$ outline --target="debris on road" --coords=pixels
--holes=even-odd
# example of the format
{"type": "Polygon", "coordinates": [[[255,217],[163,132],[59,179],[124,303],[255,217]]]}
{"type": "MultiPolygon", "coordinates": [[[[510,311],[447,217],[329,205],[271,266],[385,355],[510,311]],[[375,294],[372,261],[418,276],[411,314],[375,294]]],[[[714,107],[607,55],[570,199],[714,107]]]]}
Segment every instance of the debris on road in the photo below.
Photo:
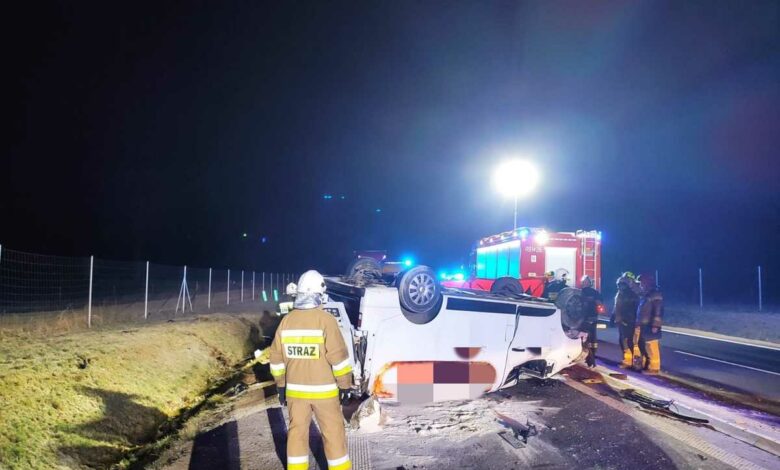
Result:
{"type": "Polygon", "coordinates": [[[709,420],[702,418],[698,418],[691,416],[685,415],[671,409],[674,405],[674,400],[661,400],[648,397],[640,393],[633,389],[620,390],[620,395],[625,399],[638,403],[643,409],[684,421],[699,424],[708,424],[709,420]]]}

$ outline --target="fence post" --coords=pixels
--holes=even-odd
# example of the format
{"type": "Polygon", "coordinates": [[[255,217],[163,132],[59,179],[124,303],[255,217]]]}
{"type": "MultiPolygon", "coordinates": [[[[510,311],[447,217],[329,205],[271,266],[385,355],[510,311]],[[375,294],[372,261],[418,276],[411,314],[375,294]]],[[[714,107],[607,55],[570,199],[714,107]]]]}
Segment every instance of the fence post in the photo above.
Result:
{"type": "Polygon", "coordinates": [[[759,312],[762,312],[763,303],[762,294],[762,283],[761,266],[757,266],[758,280],[758,298],[759,312]]]}
{"type": "Polygon", "coordinates": [[[89,279],[88,302],[88,328],[91,328],[92,304],[93,279],[94,256],[90,256],[90,264],[89,279]]]}
{"type": "Polygon", "coordinates": [[[660,286],[659,273],[659,272],[656,268],[655,273],[655,282],[656,286],[660,286]]]}
{"type": "Polygon", "coordinates": [[[150,264],[148,260],[146,263],[145,287],[145,294],[144,315],[144,319],[148,319],[148,300],[149,278],[149,272],[150,264]]]}
{"type": "Polygon", "coordinates": [[[227,305],[229,305],[230,295],[230,269],[228,269],[227,272],[227,294],[226,292],[227,298],[227,305]]]}
{"type": "Polygon", "coordinates": [[[211,296],[212,276],[212,268],[209,268],[208,290],[208,298],[207,302],[208,308],[209,310],[211,306],[211,296]]]}
{"type": "Polygon", "coordinates": [[[244,270],[242,270],[241,273],[241,283],[240,298],[240,302],[243,303],[244,299],[244,270]]]}
{"type": "Polygon", "coordinates": [[[702,274],[702,270],[700,267],[698,271],[699,277],[699,296],[700,310],[703,309],[703,285],[702,274]]]}
{"type": "Polygon", "coordinates": [[[265,272],[262,272],[261,277],[262,289],[262,293],[263,301],[266,302],[267,300],[267,296],[265,288],[265,272]]]}
{"type": "Polygon", "coordinates": [[[256,300],[255,299],[255,273],[256,272],[252,271],[252,301],[256,300]]]}

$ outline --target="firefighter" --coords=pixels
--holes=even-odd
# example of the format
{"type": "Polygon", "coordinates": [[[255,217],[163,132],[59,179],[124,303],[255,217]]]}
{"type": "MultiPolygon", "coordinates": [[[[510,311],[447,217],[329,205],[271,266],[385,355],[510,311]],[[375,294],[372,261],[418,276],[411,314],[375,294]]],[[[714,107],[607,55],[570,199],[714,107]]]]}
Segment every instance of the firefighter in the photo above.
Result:
{"type": "Polygon", "coordinates": [[[587,337],[585,346],[588,350],[588,355],[586,359],[586,364],[590,367],[595,367],[596,364],[595,357],[598,346],[597,335],[598,306],[604,302],[602,296],[593,286],[593,282],[589,275],[583,275],[580,282],[583,304],[583,309],[585,317],[584,329],[587,333],[587,337]]]}
{"type": "Polygon", "coordinates": [[[636,326],[639,330],[639,349],[642,355],[642,368],[645,373],[653,375],[660,373],[660,345],[662,322],[664,310],[663,297],[652,274],[641,274],[638,279],[642,295],[639,301],[636,318],[636,326]]]}
{"type": "Polygon", "coordinates": [[[290,419],[287,444],[287,470],[307,470],[309,465],[309,431],[312,413],[315,415],[323,438],[324,447],[329,470],[342,470],[352,468],[347,452],[344,420],[340,406],[349,400],[352,381],[352,369],[345,343],[334,317],[318,307],[325,301],[325,279],[316,271],[311,270],[301,275],[295,294],[294,309],[283,318],[279,326],[271,347],[270,364],[271,372],[274,377],[282,406],[288,406],[290,419]]]}
{"type": "Polygon", "coordinates": [[[626,272],[621,275],[617,280],[617,292],[615,297],[613,313],[614,323],[617,325],[619,334],[619,343],[623,353],[623,357],[620,368],[631,368],[633,363],[633,353],[635,345],[634,340],[634,333],[636,314],[639,302],[639,297],[632,287],[635,282],[632,273],[626,272]]]}
{"type": "Polygon", "coordinates": [[[557,297],[558,293],[566,287],[566,279],[565,272],[560,278],[556,278],[554,271],[550,271],[545,274],[545,284],[543,293],[542,297],[547,298],[554,301],[557,297]]]}

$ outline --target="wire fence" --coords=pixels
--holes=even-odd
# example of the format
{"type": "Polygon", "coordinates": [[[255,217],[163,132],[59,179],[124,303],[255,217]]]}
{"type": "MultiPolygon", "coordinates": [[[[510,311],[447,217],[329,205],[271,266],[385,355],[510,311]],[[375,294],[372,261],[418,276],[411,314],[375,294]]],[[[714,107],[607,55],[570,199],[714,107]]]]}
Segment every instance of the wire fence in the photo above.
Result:
{"type": "Polygon", "coordinates": [[[27,253],[8,249],[0,245],[0,329],[31,329],[47,331],[63,331],[119,323],[166,320],[187,314],[218,312],[239,312],[268,308],[269,302],[277,301],[287,284],[297,278],[294,273],[263,272],[251,270],[199,268],[165,265],[148,262],[131,262],[107,260],[91,257],[68,257],[27,253]]]}

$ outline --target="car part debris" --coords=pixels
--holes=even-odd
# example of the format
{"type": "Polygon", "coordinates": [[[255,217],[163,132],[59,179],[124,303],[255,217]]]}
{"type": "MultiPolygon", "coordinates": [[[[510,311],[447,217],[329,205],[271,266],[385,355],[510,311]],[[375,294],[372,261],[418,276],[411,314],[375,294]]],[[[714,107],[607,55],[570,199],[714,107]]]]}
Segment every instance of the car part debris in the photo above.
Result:
{"type": "Polygon", "coordinates": [[[620,380],[627,380],[628,378],[627,374],[621,373],[610,373],[609,376],[620,380]]]}
{"type": "Polygon", "coordinates": [[[501,431],[497,434],[508,443],[515,449],[519,449],[524,447],[524,443],[514,436],[514,434],[507,431],[501,431]]]}
{"type": "Polygon", "coordinates": [[[677,410],[674,400],[664,400],[654,399],[640,393],[633,389],[620,390],[621,397],[639,404],[643,409],[652,411],[660,414],[696,424],[708,424],[709,420],[681,414],[677,410]],[[674,406],[675,410],[670,409],[674,406]]]}
{"type": "Polygon", "coordinates": [[[582,382],[586,384],[597,384],[604,383],[603,379],[599,378],[587,378],[582,380],[582,382]]]}
{"type": "MultiPolygon", "coordinates": [[[[527,444],[528,438],[534,436],[538,435],[538,431],[535,425],[530,423],[531,422],[527,420],[525,425],[514,419],[493,410],[497,416],[500,424],[508,428],[512,431],[514,439],[522,439],[522,444],[527,444]]],[[[503,431],[498,434],[512,445],[508,438],[501,434],[507,431],[503,431]]]]}

